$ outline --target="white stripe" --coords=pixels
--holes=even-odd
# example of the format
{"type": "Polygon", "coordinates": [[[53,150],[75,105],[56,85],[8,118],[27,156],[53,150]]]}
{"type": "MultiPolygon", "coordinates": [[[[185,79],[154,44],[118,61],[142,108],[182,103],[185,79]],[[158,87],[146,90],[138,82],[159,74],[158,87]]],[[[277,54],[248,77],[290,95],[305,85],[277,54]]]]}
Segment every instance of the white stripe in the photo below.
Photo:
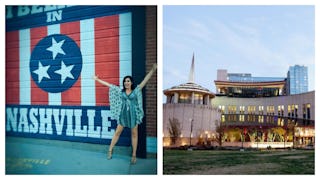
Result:
{"type": "MultiPolygon", "coordinates": [[[[61,105],[61,93],[48,93],[49,100],[48,104],[51,105],[61,105]]],[[[60,34],[60,24],[56,24],[54,25],[49,25],[48,28],[48,35],[56,34],[60,34]]]]}
{"type": "Polygon", "coordinates": [[[30,47],[30,29],[19,30],[19,55],[20,59],[19,68],[19,76],[20,80],[19,83],[20,90],[19,94],[20,100],[20,104],[29,105],[31,104],[31,80],[30,78],[31,76],[29,68],[30,54],[31,56],[30,47]]]}
{"type": "Polygon", "coordinates": [[[82,63],[81,84],[81,105],[85,106],[95,106],[96,104],[95,87],[95,80],[92,78],[95,74],[95,53],[94,48],[95,50],[94,33],[94,19],[88,19],[86,20],[81,20],[80,23],[80,37],[82,58],[83,64],[82,63]]]}
{"type": "Polygon", "coordinates": [[[132,76],[132,15],[129,11],[129,13],[120,14],[119,17],[119,45],[120,71],[119,73],[120,77],[119,82],[121,88],[122,86],[122,81],[124,77],[128,75],[132,76]]]}

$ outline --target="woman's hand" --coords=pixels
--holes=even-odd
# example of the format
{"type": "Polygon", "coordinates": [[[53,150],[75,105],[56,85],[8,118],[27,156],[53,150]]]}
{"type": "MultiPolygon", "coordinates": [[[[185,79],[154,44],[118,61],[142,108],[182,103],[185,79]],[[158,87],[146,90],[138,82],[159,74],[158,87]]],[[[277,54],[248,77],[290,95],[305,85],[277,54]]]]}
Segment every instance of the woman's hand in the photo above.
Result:
{"type": "Polygon", "coordinates": [[[154,64],[153,65],[152,69],[156,70],[157,68],[157,64],[156,63],[154,64]]]}
{"type": "Polygon", "coordinates": [[[94,80],[98,80],[99,79],[97,75],[95,75],[92,77],[94,80]]]}

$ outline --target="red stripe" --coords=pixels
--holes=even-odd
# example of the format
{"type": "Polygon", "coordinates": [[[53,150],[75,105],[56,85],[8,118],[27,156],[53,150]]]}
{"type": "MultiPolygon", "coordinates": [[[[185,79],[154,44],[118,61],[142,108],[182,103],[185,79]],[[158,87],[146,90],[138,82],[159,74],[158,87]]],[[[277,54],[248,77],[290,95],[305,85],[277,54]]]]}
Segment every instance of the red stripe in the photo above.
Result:
{"type": "MultiPolygon", "coordinates": [[[[99,77],[99,78],[112,84],[119,85],[119,18],[118,14],[113,16],[108,16],[95,19],[95,72],[99,77]]],[[[96,105],[100,106],[109,105],[109,101],[108,96],[109,88],[100,84],[96,82],[96,105]]]]}
{"type": "Polygon", "coordinates": [[[11,32],[7,32],[6,35],[6,104],[18,104],[20,103],[19,94],[20,87],[19,80],[19,31],[15,31],[11,32]]]}
{"type": "MultiPolygon", "coordinates": [[[[77,81],[71,88],[66,91],[61,93],[61,104],[64,105],[81,105],[81,77],[79,77],[77,81]]],[[[60,33],[68,36],[74,40],[80,48],[80,23],[81,22],[78,21],[74,22],[64,23],[60,25],[60,33]]]]}
{"type": "MultiPolygon", "coordinates": [[[[39,88],[33,80],[31,80],[31,104],[36,105],[34,104],[44,105],[48,105],[48,93],[43,90],[39,88]]],[[[38,42],[43,38],[47,36],[47,27],[46,26],[42,27],[34,28],[30,29],[31,48],[30,50],[32,51],[38,42]]],[[[29,78],[32,79],[32,77],[29,78]]]]}

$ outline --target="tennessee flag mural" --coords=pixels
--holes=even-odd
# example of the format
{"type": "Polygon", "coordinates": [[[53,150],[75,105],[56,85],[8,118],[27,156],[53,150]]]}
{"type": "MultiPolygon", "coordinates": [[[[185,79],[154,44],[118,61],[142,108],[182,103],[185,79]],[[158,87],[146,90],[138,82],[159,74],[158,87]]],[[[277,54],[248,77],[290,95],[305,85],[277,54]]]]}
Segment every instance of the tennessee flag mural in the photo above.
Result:
{"type": "MultiPolygon", "coordinates": [[[[122,7],[104,7],[32,6],[6,6],[6,13],[6,135],[12,135],[45,138],[100,142],[111,141],[117,121],[110,119],[108,93],[109,89],[94,81],[92,77],[96,74],[100,78],[113,84],[121,86],[123,77],[132,74],[132,13],[122,7]]],[[[123,138],[121,144],[130,144],[129,138],[123,138]]]]}

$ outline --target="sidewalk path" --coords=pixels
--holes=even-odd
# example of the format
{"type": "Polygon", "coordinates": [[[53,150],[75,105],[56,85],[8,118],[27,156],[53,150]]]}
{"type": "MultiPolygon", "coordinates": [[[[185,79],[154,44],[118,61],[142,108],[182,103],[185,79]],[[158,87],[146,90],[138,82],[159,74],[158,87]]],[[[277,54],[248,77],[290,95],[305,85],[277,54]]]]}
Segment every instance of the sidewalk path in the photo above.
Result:
{"type": "Polygon", "coordinates": [[[131,154],[131,147],[115,146],[112,160],[107,160],[106,151],[109,147],[106,145],[85,143],[64,141],[14,137],[6,137],[6,174],[75,174],[73,175],[82,174],[102,174],[100,175],[109,174],[117,175],[136,174],[157,174],[157,161],[156,154],[148,154],[146,159],[137,158],[137,162],[134,166],[130,164],[131,154]]]}

